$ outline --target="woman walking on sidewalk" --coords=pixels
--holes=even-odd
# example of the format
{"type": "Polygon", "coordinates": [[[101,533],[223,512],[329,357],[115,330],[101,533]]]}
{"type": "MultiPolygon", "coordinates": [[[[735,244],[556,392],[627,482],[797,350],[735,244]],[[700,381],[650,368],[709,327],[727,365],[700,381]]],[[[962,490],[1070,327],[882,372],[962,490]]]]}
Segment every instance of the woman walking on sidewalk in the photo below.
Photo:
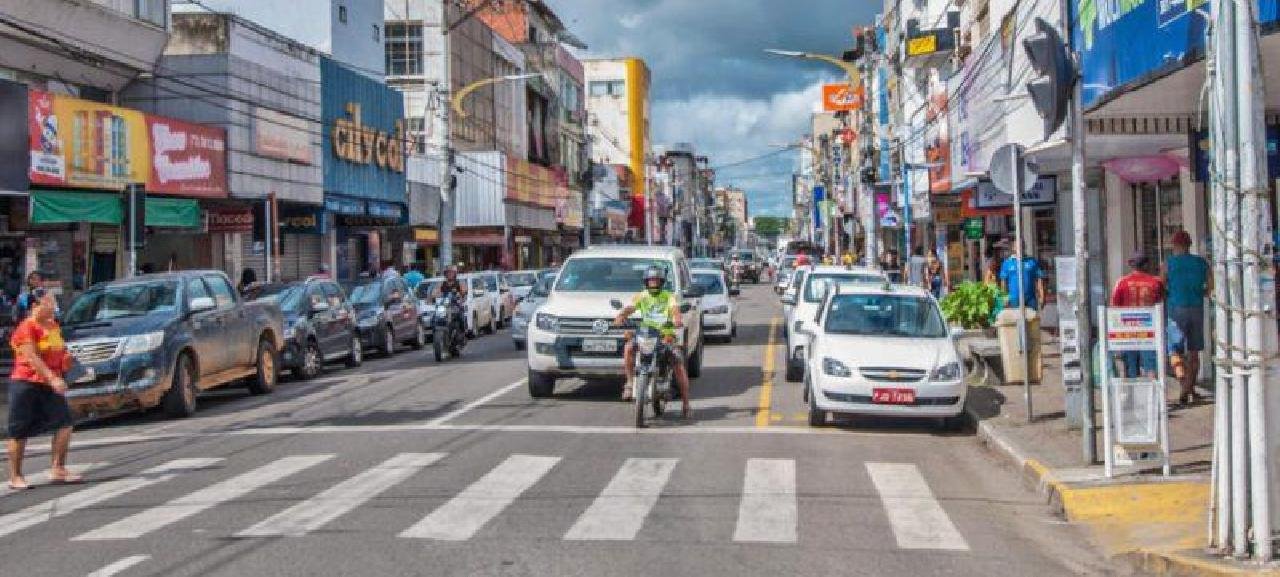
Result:
{"type": "Polygon", "coordinates": [[[54,296],[41,287],[31,292],[32,313],[17,326],[10,340],[15,356],[8,389],[9,415],[8,427],[9,489],[19,490],[30,488],[22,472],[23,461],[27,438],[53,430],[52,461],[49,476],[54,483],[76,483],[84,479],[66,469],[66,459],[70,443],[73,423],[69,406],[65,397],[67,385],[63,377],[71,363],[71,356],[66,350],[55,314],[57,305],[54,296]]]}

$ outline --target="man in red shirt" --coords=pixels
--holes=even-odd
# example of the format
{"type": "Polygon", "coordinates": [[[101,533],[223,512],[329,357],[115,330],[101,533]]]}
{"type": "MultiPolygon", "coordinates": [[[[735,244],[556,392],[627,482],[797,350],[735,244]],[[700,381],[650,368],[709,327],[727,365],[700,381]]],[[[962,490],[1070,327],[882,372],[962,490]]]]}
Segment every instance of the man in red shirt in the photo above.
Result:
{"type": "MultiPolygon", "coordinates": [[[[1149,258],[1141,251],[1137,251],[1129,258],[1128,262],[1131,272],[1118,280],[1113,291],[1110,304],[1114,307],[1127,307],[1154,306],[1160,304],[1165,299],[1165,287],[1161,278],[1148,273],[1149,258]]],[[[1158,370],[1159,355],[1154,351],[1127,351],[1119,354],[1123,364],[1123,373],[1126,378],[1134,378],[1142,374],[1149,376],[1155,375],[1158,370]]]]}

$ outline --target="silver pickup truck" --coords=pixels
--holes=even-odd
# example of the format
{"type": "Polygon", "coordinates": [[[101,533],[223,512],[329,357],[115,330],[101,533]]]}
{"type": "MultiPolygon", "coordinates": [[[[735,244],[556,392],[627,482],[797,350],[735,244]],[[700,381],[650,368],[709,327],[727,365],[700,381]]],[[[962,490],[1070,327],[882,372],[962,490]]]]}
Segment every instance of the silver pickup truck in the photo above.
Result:
{"type": "Polygon", "coordinates": [[[79,417],[103,415],[160,406],[171,416],[182,417],[195,413],[199,391],[243,380],[254,395],[272,392],[278,380],[278,358],[283,332],[281,311],[275,303],[243,301],[223,272],[208,270],[146,275],[96,285],[75,299],[61,319],[68,349],[85,371],[70,387],[67,396],[74,413],[79,417]]]}

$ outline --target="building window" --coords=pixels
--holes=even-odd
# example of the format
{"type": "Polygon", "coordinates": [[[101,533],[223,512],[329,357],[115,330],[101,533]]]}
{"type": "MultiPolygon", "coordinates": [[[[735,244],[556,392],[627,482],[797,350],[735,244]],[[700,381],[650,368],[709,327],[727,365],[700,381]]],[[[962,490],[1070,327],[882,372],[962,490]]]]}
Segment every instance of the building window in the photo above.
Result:
{"type": "Polygon", "coordinates": [[[608,91],[608,83],[601,81],[591,81],[589,84],[589,90],[590,96],[595,97],[606,96],[608,91]]]}
{"type": "Polygon", "coordinates": [[[626,87],[625,81],[621,80],[609,81],[609,95],[611,96],[620,97],[625,95],[626,87]]]}
{"type": "Polygon", "coordinates": [[[614,80],[612,81],[594,81],[590,82],[588,87],[590,95],[594,97],[607,96],[611,96],[620,97],[625,95],[626,85],[625,81],[621,80],[614,80]]]}
{"type": "Polygon", "coordinates": [[[421,24],[416,24],[393,22],[388,22],[385,26],[385,45],[386,73],[391,76],[416,75],[423,75],[423,29],[421,24]]]}
{"type": "Polygon", "coordinates": [[[381,31],[379,26],[375,24],[372,27],[373,32],[372,36],[374,41],[376,42],[381,40],[381,31]]]}
{"type": "Polygon", "coordinates": [[[339,5],[338,10],[338,19],[340,23],[347,24],[347,8],[343,5],[339,5]]]}
{"type": "Polygon", "coordinates": [[[135,16],[140,19],[162,27],[166,25],[166,2],[163,0],[134,0],[135,16]]]}

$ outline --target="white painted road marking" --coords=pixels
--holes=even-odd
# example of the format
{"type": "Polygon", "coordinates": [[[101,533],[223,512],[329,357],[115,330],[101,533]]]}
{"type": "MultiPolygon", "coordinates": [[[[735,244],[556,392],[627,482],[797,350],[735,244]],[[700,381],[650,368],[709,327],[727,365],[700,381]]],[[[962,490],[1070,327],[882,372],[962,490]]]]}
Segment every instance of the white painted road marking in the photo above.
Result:
{"type": "Polygon", "coordinates": [[[150,555],[133,555],[114,562],[100,569],[89,574],[87,577],[112,577],[138,564],[150,559],[150,555]]]}
{"type": "Polygon", "coordinates": [[[90,484],[87,488],[0,517],[0,538],[56,517],[63,516],[75,511],[147,486],[164,482],[173,479],[179,473],[187,470],[207,467],[223,460],[219,458],[193,458],[174,460],[147,470],[137,476],[90,484]]]}
{"type": "Polygon", "coordinates": [[[794,459],[749,459],[746,465],[743,489],[737,523],[733,540],[743,542],[795,543],[797,539],[796,471],[794,459]]]}
{"type": "Polygon", "coordinates": [[[335,455],[323,454],[285,457],[276,461],[197,491],[184,495],[166,503],[77,536],[72,540],[99,540],[136,538],[201,512],[217,505],[240,497],[256,489],[331,459],[335,455]]]}
{"type": "Polygon", "coordinates": [[[631,458],[626,461],[601,493],[564,536],[565,540],[629,540],[634,539],[660,495],[677,463],[678,459],[631,458]]]}
{"type": "Polygon", "coordinates": [[[865,466],[881,499],[898,546],[907,549],[968,550],[967,544],[933,494],[927,483],[914,464],[902,463],[881,463],[867,462],[865,466]]]}
{"type": "Polygon", "coordinates": [[[560,457],[521,455],[512,455],[495,468],[413,526],[401,533],[399,537],[460,541],[469,539],[547,473],[560,461],[560,457]]]}
{"type": "MultiPolygon", "coordinates": [[[[110,463],[103,462],[99,463],[86,463],[82,464],[68,465],[67,469],[74,473],[83,475],[92,470],[106,467],[110,463]]],[[[27,480],[30,485],[34,487],[45,485],[50,483],[49,470],[45,470],[34,474],[27,475],[27,480]]],[[[7,485],[0,485],[0,498],[21,491],[9,488],[7,485]]]]}
{"type": "Polygon", "coordinates": [[[443,453],[401,453],[366,471],[344,481],[237,534],[242,537],[301,536],[321,527],[352,510],[445,456],[443,453]]]}
{"type": "Polygon", "coordinates": [[[524,385],[527,380],[521,379],[492,392],[462,407],[429,422],[426,426],[439,426],[491,401],[496,398],[505,394],[516,388],[524,385]]]}

